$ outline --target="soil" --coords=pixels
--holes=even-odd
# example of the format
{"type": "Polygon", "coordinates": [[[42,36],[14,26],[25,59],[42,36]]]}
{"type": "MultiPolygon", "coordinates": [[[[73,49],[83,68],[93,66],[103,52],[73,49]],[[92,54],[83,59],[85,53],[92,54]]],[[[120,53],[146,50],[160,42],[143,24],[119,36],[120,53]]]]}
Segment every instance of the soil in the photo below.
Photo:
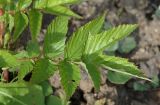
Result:
{"type": "MultiPolygon", "coordinates": [[[[151,78],[155,76],[159,75],[160,67],[160,29],[159,31],[160,23],[160,19],[155,16],[154,14],[156,10],[160,4],[160,0],[88,0],[78,5],[72,6],[72,9],[76,11],[79,14],[84,17],[82,20],[72,19],[70,24],[72,28],[70,29],[70,33],[74,31],[78,27],[82,25],[107,10],[106,22],[110,22],[114,26],[121,24],[135,23],[139,25],[137,31],[132,34],[136,39],[137,43],[137,47],[129,54],[117,54],[120,56],[128,58],[138,66],[147,76],[151,78]]],[[[93,87],[93,84],[87,74],[83,69],[81,73],[82,75],[82,79],[79,86],[74,94],[71,99],[71,105],[160,105],[160,88],[153,89],[146,91],[140,92],[142,91],[135,91],[133,88],[133,83],[140,80],[133,79],[128,82],[124,85],[114,85],[108,81],[106,76],[107,72],[102,69],[102,81],[100,91],[96,92],[93,87]]],[[[61,91],[61,86],[59,80],[58,72],[57,74],[50,78],[52,85],[58,90],[56,91],[61,91]]]]}

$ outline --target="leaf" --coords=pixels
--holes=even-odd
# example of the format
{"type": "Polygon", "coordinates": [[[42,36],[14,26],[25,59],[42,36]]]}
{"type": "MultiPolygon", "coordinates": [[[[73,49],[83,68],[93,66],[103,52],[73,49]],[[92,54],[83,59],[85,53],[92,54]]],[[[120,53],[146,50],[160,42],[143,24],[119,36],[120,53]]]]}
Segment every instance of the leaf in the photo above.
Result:
{"type": "Polygon", "coordinates": [[[14,55],[16,58],[17,59],[29,58],[28,52],[24,51],[21,51],[14,55]]]}
{"type": "Polygon", "coordinates": [[[46,103],[48,103],[45,105],[62,105],[62,101],[56,96],[50,95],[52,96],[50,96],[46,99],[46,103]]]}
{"type": "Polygon", "coordinates": [[[39,84],[42,86],[43,90],[43,92],[44,96],[48,96],[52,94],[53,94],[53,90],[51,85],[50,85],[48,81],[45,81],[39,84]]]}
{"type": "Polygon", "coordinates": [[[32,10],[29,11],[29,19],[30,23],[29,21],[30,25],[29,23],[30,27],[30,28],[32,40],[36,40],[36,39],[40,33],[41,28],[42,24],[42,18],[43,16],[41,12],[37,10],[32,9],[32,10]]]}
{"type": "Polygon", "coordinates": [[[18,3],[18,7],[21,11],[22,10],[30,6],[32,2],[32,0],[19,0],[18,3]]]}
{"type": "Polygon", "coordinates": [[[35,0],[34,3],[34,7],[37,9],[41,9],[47,7],[47,4],[48,0],[35,0]]]}
{"type": "Polygon", "coordinates": [[[52,64],[54,63],[47,59],[42,59],[38,61],[37,61],[33,70],[32,75],[30,82],[35,83],[40,83],[46,80],[51,76],[53,75],[56,70],[56,68],[55,64],[52,64]]]}
{"type": "Polygon", "coordinates": [[[128,37],[126,38],[120,42],[120,46],[118,50],[120,53],[128,53],[132,51],[136,46],[136,42],[134,38],[135,37],[128,37]]]}
{"type": "Polygon", "coordinates": [[[113,56],[106,56],[102,55],[101,58],[102,59],[103,59],[102,65],[108,70],[118,73],[122,75],[131,76],[129,77],[134,77],[142,79],[149,81],[153,82],[151,81],[153,80],[148,79],[133,63],[130,62],[129,63],[127,59],[115,57],[113,56]]]}
{"type": "Polygon", "coordinates": [[[85,53],[83,54],[87,54],[85,55],[96,53],[103,50],[107,47],[110,46],[116,42],[120,40],[131,33],[132,31],[136,29],[137,25],[120,25],[120,26],[113,28],[109,29],[109,30],[96,35],[95,36],[91,35],[88,38],[88,39],[85,49],[85,53]]]}
{"type": "Polygon", "coordinates": [[[107,76],[107,77],[109,80],[111,82],[115,84],[125,84],[130,78],[131,80],[131,76],[122,74],[120,73],[115,72],[111,71],[108,71],[107,76]]]}
{"type": "Polygon", "coordinates": [[[22,62],[20,66],[20,69],[18,73],[18,81],[22,81],[26,75],[32,71],[33,69],[33,65],[31,61],[24,61],[26,62],[22,62]]]}
{"type": "Polygon", "coordinates": [[[67,97],[67,100],[72,96],[76,89],[79,84],[80,80],[80,71],[79,67],[74,64],[71,63],[66,61],[62,61],[59,65],[59,71],[61,79],[61,82],[67,97]]]}
{"type": "Polygon", "coordinates": [[[52,7],[48,7],[43,10],[47,13],[49,13],[54,15],[58,15],[63,16],[61,15],[66,16],[72,16],[77,18],[81,18],[82,17],[78,15],[68,8],[64,6],[54,6],[54,8],[52,7]]]}
{"type": "Polygon", "coordinates": [[[105,52],[115,52],[119,47],[119,43],[118,42],[116,43],[112,44],[114,45],[108,46],[105,50],[105,52]]]}
{"type": "Polygon", "coordinates": [[[5,19],[7,19],[9,32],[11,33],[14,27],[14,18],[11,14],[7,14],[7,18],[5,19]]]}
{"type": "Polygon", "coordinates": [[[40,50],[38,42],[34,41],[29,41],[27,45],[27,48],[26,49],[28,53],[29,57],[38,57],[40,54],[40,50]]]}
{"type": "Polygon", "coordinates": [[[1,83],[0,86],[0,104],[5,105],[44,105],[44,98],[43,94],[42,89],[41,87],[37,85],[33,85],[24,83],[11,83],[7,84],[1,83]]]}
{"type": "Polygon", "coordinates": [[[58,16],[60,17],[55,17],[57,18],[53,20],[55,21],[51,21],[53,22],[48,26],[46,36],[45,34],[44,45],[44,51],[46,56],[51,57],[55,57],[63,53],[64,53],[64,49],[65,45],[66,34],[68,30],[68,18],[66,17],[58,16]]]}
{"type": "Polygon", "coordinates": [[[34,2],[34,7],[38,9],[42,9],[48,7],[54,7],[58,5],[71,4],[75,2],[78,2],[78,0],[53,0],[55,1],[51,0],[38,0],[34,1],[35,3],[34,2]]]}
{"type": "Polygon", "coordinates": [[[100,87],[101,79],[101,75],[99,69],[98,71],[98,66],[93,63],[95,62],[91,62],[85,61],[86,67],[88,71],[89,75],[90,75],[95,87],[96,91],[98,91],[100,87]]]}
{"type": "Polygon", "coordinates": [[[3,42],[4,40],[3,44],[3,48],[5,48],[5,50],[8,46],[9,41],[11,36],[9,32],[6,32],[4,36],[3,42]]]}
{"type": "Polygon", "coordinates": [[[0,50],[0,67],[10,67],[14,68],[19,66],[19,63],[14,56],[9,53],[9,52],[4,50],[0,50]]]}
{"type": "Polygon", "coordinates": [[[73,34],[69,40],[66,45],[65,52],[65,58],[74,59],[80,59],[80,58],[82,55],[84,51],[86,41],[87,41],[89,34],[93,35],[97,34],[100,30],[102,26],[104,21],[105,15],[104,15],[102,16],[101,16],[94,20],[88,23],[80,28],[75,32],[73,34]]]}
{"type": "Polygon", "coordinates": [[[151,89],[151,85],[147,84],[143,84],[141,83],[135,82],[133,85],[134,90],[137,91],[143,91],[141,92],[146,91],[150,89],[151,89]]]}
{"type": "Polygon", "coordinates": [[[92,54],[94,55],[90,55],[84,56],[83,55],[82,60],[85,64],[87,71],[89,74],[92,80],[96,91],[99,91],[100,86],[101,82],[101,75],[99,70],[98,70],[101,65],[102,61],[103,62],[101,58],[98,56],[96,55],[98,54],[92,54]]]}
{"type": "Polygon", "coordinates": [[[13,37],[13,42],[15,42],[19,37],[26,27],[27,27],[28,23],[28,17],[23,13],[19,13],[19,12],[15,14],[15,20],[14,24],[15,22],[15,27],[13,37]]]}

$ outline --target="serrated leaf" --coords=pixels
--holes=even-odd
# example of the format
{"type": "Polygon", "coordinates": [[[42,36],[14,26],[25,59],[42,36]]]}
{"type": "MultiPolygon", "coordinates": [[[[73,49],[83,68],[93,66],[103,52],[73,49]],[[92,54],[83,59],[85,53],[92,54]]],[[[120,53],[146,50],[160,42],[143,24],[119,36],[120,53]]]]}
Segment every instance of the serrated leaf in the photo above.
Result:
{"type": "Polygon", "coordinates": [[[52,96],[49,96],[46,100],[46,105],[63,105],[61,100],[56,96],[50,95],[52,96]]]}
{"type": "Polygon", "coordinates": [[[40,50],[39,45],[37,41],[29,41],[27,45],[27,48],[26,49],[29,56],[30,57],[38,57],[40,54],[40,50]]]}
{"type": "Polygon", "coordinates": [[[16,58],[17,59],[29,58],[28,52],[24,51],[21,51],[14,55],[16,58]]]}
{"type": "Polygon", "coordinates": [[[3,50],[0,50],[0,67],[10,67],[14,68],[19,66],[19,63],[16,58],[7,51],[3,50]]]}
{"type": "Polygon", "coordinates": [[[32,2],[32,0],[19,0],[18,3],[18,8],[21,10],[26,8],[30,6],[32,2]]]}
{"type": "Polygon", "coordinates": [[[53,0],[55,1],[51,0],[36,0],[34,6],[36,7],[34,8],[41,9],[48,7],[53,7],[58,5],[71,4],[79,1],[77,0],[53,0]]]}
{"type": "Polygon", "coordinates": [[[13,37],[13,42],[15,42],[19,37],[26,27],[27,27],[28,23],[28,17],[23,13],[19,13],[19,12],[15,14],[15,20],[14,24],[15,22],[15,27],[13,37]]]}
{"type": "Polygon", "coordinates": [[[7,18],[6,18],[8,23],[8,27],[10,34],[12,32],[14,25],[14,18],[11,14],[7,14],[7,18]]]}
{"type": "Polygon", "coordinates": [[[86,41],[87,41],[89,34],[93,35],[97,34],[100,30],[103,24],[105,16],[103,16],[105,15],[101,16],[94,20],[88,23],[80,28],[75,32],[73,34],[69,40],[66,45],[65,52],[65,58],[74,59],[79,59],[82,55],[84,51],[86,41]]]}
{"type": "Polygon", "coordinates": [[[89,74],[94,84],[94,86],[97,92],[99,90],[101,82],[101,75],[99,69],[98,71],[98,67],[95,63],[94,65],[94,61],[92,62],[87,61],[83,62],[86,64],[86,67],[89,74]]]}
{"type": "Polygon", "coordinates": [[[44,98],[43,94],[42,89],[40,86],[36,85],[29,84],[23,83],[11,83],[7,84],[1,83],[0,86],[0,104],[5,105],[44,105],[44,98]]]}
{"type": "Polygon", "coordinates": [[[120,40],[131,33],[132,31],[136,29],[137,25],[120,25],[120,26],[113,28],[112,28],[105,32],[103,32],[99,34],[94,36],[92,35],[89,36],[88,39],[85,49],[85,53],[83,54],[87,54],[85,55],[96,53],[103,50],[107,47],[111,45],[120,40]]]}
{"type": "Polygon", "coordinates": [[[32,40],[36,40],[36,39],[40,33],[41,28],[42,24],[42,18],[43,16],[41,12],[37,10],[32,9],[32,10],[29,11],[29,19],[30,23],[29,21],[30,25],[29,23],[31,34],[32,40]]]}
{"type": "Polygon", "coordinates": [[[80,71],[79,67],[74,64],[71,63],[66,61],[62,61],[59,65],[59,71],[61,79],[61,82],[66,94],[67,98],[67,100],[72,96],[76,89],[79,84],[80,80],[80,71]]]}
{"type": "Polygon", "coordinates": [[[48,7],[44,9],[45,12],[50,14],[62,16],[62,15],[65,16],[72,16],[77,18],[81,18],[81,16],[79,16],[79,15],[75,13],[71,10],[68,8],[64,6],[54,6],[54,8],[52,7],[48,7]]]}
{"type": "Polygon", "coordinates": [[[26,62],[22,62],[20,66],[20,68],[18,74],[18,81],[22,81],[25,76],[33,70],[33,65],[31,61],[24,61],[26,62]]]}
{"type": "Polygon", "coordinates": [[[55,57],[63,53],[64,53],[64,49],[65,45],[66,34],[68,30],[68,19],[69,18],[65,17],[59,16],[61,17],[56,17],[56,19],[54,19],[54,21],[48,26],[46,36],[45,34],[44,45],[44,51],[46,56],[51,57],[55,57]]]}
{"type": "Polygon", "coordinates": [[[116,84],[125,84],[130,78],[131,80],[131,76],[122,74],[120,73],[115,72],[111,71],[108,71],[107,76],[108,80],[113,83],[116,84]]]}
{"type": "Polygon", "coordinates": [[[134,77],[142,79],[153,82],[145,76],[142,72],[142,71],[139,70],[133,63],[129,62],[128,61],[127,59],[115,57],[113,56],[108,56],[102,55],[101,58],[102,60],[103,58],[103,62],[102,63],[105,69],[106,68],[108,70],[118,73],[122,75],[131,76],[129,77],[134,77]]]}
{"type": "Polygon", "coordinates": [[[56,68],[55,64],[52,64],[54,63],[47,59],[42,59],[38,61],[37,61],[35,65],[33,70],[32,75],[30,82],[35,83],[40,83],[46,80],[51,76],[53,75],[56,70],[56,68]]]}

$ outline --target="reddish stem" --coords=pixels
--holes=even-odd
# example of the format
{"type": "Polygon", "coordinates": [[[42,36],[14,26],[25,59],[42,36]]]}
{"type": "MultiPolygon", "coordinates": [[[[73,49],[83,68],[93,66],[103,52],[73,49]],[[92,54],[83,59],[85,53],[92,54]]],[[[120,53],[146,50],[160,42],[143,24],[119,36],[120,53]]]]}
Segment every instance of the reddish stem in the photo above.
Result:
{"type": "MultiPolygon", "coordinates": [[[[3,36],[5,29],[5,25],[3,21],[0,21],[0,47],[2,47],[3,41],[3,36]]],[[[3,70],[2,75],[3,79],[7,82],[9,81],[9,73],[7,69],[5,70],[3,70]]],[[[4,15],[4,12],[2,8],[0,8],[0,17],[4,15]]]]}

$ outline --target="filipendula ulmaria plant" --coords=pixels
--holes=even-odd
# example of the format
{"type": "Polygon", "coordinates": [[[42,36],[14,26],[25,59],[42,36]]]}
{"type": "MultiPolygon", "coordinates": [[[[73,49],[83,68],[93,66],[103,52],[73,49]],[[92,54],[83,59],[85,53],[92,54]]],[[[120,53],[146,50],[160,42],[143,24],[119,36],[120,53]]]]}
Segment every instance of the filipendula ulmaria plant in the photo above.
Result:
{"type": "Polygon", "coordinates": [[[113,44],[128,35],[137,28],[137,25],[122,25],[107,30],[103,32],[100,31],[105,19],[105,15],[100,16],[76,30],[71,36],[67,42],[66,39],[66,35],[68,31],[68,26],[69,16],[74,16],[78,18],[81,18],[65,6],[71,3],[77,2],[79,0],[12,0],[1,0],[0,5],[5,13],[1,18],[1,25],[2,23],[6,34],[2,37],[2,41],[0,53],[0,66],[2,69],[0,88],[0,104],[7,105],[66,105],[78,86],[81,78],[80,70],[80,66],[83,66],[88,73],[92,80],[94,84],[95,89],[98,91],[100,87],[101,79],[99,68],[103,68],[109,71],[108,72],[107,76],[110,81],[117,84],[123,84],[129,80],[130,78],[134,77],[150,81],[134,64],[130,62],[126,59],[121,58],[112,56],[104,55],[103,52],[107,47],[113,44]],[[18,52],[14,52],[9,50],[9,43],[13,43],[17,41],[21,34],[29,24],[31,35],[31,40],[29,41],[25,50],[18,52]],[[49,77],[53,75],[55,71],[59,71],[62,86],[65,92],[65,95],[60,95],[61,99],[57,97],[52,95],[53,93],[52,89],[50,85],[47,81],[49,77]],[[53,14],[58,15],[50,24],[47,29],[45,36],[43,45],[41,50],[37,38],[39,35],[41,29],[43,13],[45,12],[53,14]],[[10,81],[4,77],[7,75],[4,75],[7,71],[11,73],[19,73],[10,81]],[[28,74],[32,75],[26,81],[28,74]]]}

